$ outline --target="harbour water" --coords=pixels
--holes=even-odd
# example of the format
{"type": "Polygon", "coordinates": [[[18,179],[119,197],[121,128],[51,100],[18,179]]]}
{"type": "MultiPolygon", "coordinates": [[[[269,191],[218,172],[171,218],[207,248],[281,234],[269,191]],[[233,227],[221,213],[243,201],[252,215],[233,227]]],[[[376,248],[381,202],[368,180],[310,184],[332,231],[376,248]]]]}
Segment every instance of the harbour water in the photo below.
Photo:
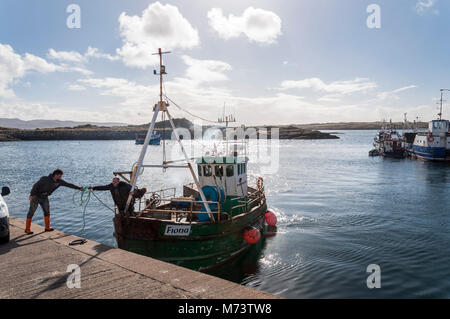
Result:
{"type": "MultiPolygon", "coordinates": [[[[450,298],[450,185],[450,165],[417,161],[376,158],[367,157],[376,131],[339,131],[341,140],[279,141],[279,168],[276,173],[263,175],[268,205],[278,216],[277,231],[246,254],[215,270],[211,274],[271,293],[291,298],[450,298]],[[367,265],[376,264],[381,267],[381,289],[367,288],[367,265]]],[[[141,148],[130,141],[39,141],[0,143],[0,186],[9,186],[12,194],[6,198],[12,216],[25,218],[28,208],[28,195],[33,184],[40,176],[49,174],[56,168],[64,169],[64,180],[83,186],[109,184],[114,170],[128,170],[137,159],[141,148]]],[[[87,206],[85,218],[86,226],[83,231],[83,209],[79,206],[80,192],[61,187],[51,196],[52,226],[59,230],[116,247],[113,235],[112,212],[93,198],[87,206]]],[[[143,175],[141,187],[146,186],[154,190],[190,182],[188,170],[163,171],[146,169],[143,175]]],[[[157,162],[161,159],[161,146],[149,148],[148,161],[157,162]]],[[[250,184],[254,184],[258,175],[250,173],[258,171],[260,163],[251,162],[249,166],[250,184]]],[[[109,192],[97,192],[98,197],[113,207],[109,192]]],[[[43,225],[43,217],[40,208],[32,221],[43,225]]],[[[171,150],[173,142],[166,146],[171,150]]]]}

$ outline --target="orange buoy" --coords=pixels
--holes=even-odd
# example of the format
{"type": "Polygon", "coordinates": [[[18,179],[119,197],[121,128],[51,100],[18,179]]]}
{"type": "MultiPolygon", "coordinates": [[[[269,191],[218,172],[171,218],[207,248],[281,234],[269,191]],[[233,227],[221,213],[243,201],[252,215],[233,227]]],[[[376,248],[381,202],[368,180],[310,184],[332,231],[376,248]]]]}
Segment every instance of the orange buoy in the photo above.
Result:
{"type": "Polygon", "coordinates": [[[249,244],[255,244],[259,241],[261,236],[260,231],[256,228],[249,228],[251,229],[246,229],[244,232],[244,240],[249,244]]]}
{"type": "Polygon", "coordinates": [[[277,223],[277,219],[275,214],[271,211],[267,211],[265,214],[265,218],[266,222],[269,226],[275,226],[277,223]]]}

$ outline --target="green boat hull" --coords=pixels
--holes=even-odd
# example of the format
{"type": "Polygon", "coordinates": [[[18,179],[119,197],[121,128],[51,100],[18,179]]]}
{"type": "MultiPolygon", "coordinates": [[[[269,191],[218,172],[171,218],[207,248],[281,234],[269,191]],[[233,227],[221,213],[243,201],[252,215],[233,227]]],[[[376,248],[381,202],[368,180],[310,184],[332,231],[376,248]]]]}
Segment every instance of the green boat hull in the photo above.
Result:
{"type": "Polygon", "coordinates": [[[258,205],[254,207],[247,213],[236,216],[232,219],[213,223],[178,223],[173,221],[149,218],[127,217],[117,214],[114,219],[115,235],[119,248],[199,271],[206,271],[222,264],[245,252],[251,246],[244,239],[244,230],[250,227],[256,227],[263,234],[265,220],[264,215],[268,209],[265,200],[258,205]],[[180,227],[189,228],[189,233],[183,236],[171,236],[166,234],[168,227],[180,227]]]}

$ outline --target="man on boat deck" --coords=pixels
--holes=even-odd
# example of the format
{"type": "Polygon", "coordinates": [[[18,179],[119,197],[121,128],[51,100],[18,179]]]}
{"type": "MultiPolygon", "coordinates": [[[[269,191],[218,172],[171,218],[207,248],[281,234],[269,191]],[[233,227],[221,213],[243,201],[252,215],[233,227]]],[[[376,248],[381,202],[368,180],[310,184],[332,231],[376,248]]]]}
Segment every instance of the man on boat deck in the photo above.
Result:
{"type": "Polygon", "coordinates": [[[130,194],[133,196],[128,209],[128,212],[133,215],[134,213],[134,208],[135,198],[142,198],[146,192],[146,188],[138,189],[131,193],[132,186],[129,184],[120,180],[118,177],[114,177],[111,184],[106,185],[102,186],[90,186],[89,189],[100,191],[105,191],[110,190],[113,200],[119,211],[122,214],[125,210],[127,201],[130,194]]]}
{"type": "Polygon", "coordinates": [[[57,168],[51,175],[40,177],[39,181],[34,184],[31,190],[29,198],[30,202],[30,207],[27,215],[25,233],[30,234],[34,233],[30,230],[32,218],[39,204],[44,212],[45,231],[53,231],[54,229],[50,227],[50,209],[48,196],[50,196],[55,190],[61,186],[67,187],[79,190],[83,188],[69,183],[62,180],[63,171],[57,168]]]}

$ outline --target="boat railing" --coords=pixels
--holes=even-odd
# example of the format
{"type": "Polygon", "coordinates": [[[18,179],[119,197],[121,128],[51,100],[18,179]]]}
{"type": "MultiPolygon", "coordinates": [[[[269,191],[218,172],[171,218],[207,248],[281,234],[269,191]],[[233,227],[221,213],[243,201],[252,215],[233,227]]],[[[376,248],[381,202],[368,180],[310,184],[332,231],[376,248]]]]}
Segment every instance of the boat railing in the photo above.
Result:
{"type": "Polygon", "coordinates": [[[175,197],[176,193],[176,189],[175,187],[172,187],[163,189],[148,191],[147,194],[158,194],[160,197],[165,198],[169,196],[171,196],[175,197]]]}
{"type": "Polygon", "coordinates": [[[169,196],[175,197],[176,193],[176,188],[174,187],[170,187],[172,188],[167,188],[163,189],[148,191],[146,193],[147,197],[145,196],[139,199],[139,212],[141,209],[143,201],[144,203],[148,200],[152,201],[159,201],[161,197],[162,198],[165,198],[169,196]]]}
{"type": "Polygon", "coordinates": [[[240,208],[244,208],[244,212],[247,212],[248,210],[248,201],[247,197],[235,197],[237,198],[233,198],[229,201],[231,201],[231,206],[230,208],[232,214],[233,210],[240,208]]]}
{"type": "Polygon", "coordinates": [[[199,201],[191,199],[171,198],[159,198],[160,205],[156,208],[147,207],[139,211],[138,217],[145,217],[144,214],[151,213],[149,214],[162,213],[169,214],[171,219],[175,218],[176,221],[180,221],[184,217],[187,215],[189,216],[189,222],[192,223],[193,217],[198,214],[208,214],[207,212],[202,210],[198,210],[198,205],[204,207],[206,202],[210,207],[217,207],[217,210],[211,210],[211,213],[217,214],[217,221],[221,221],[221,214],[224,214],[221,210],[221,206],[219,202],[211,201],[199,201]],[[188,203],[189,205],[184,209],[180,209],[171,205],[175,202],[177,207],[181,203],[188,203]]]}
{"type": "Polygon", "coordinates": [[[253,208],[255,204],[261,202],[265,197],[264,192],[261,190],[257,190],[257,188],[254,192],[250,192],[248,196],[246,197],[242,196],[240,197],[236,197],[231,199],[230,212],[231,213],[236,209],[242,208],[244,209],[244,213],[246,213],[253,208]]]}

